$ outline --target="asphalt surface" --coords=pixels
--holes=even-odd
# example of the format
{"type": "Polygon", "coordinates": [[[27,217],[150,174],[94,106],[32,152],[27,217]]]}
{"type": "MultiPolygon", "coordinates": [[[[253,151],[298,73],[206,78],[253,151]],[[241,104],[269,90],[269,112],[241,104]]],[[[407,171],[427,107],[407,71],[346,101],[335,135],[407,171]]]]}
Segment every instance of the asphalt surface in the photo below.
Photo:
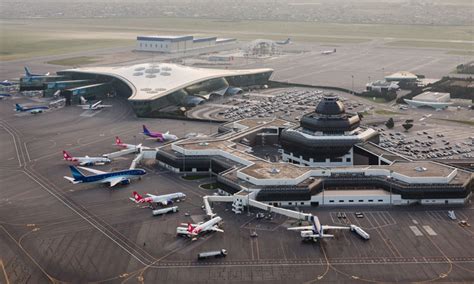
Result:
{"type": "MultiPolygon", "coordinates": [[[[474,237],[473,227],[462,227],[447,217],[446,208],[423,207],[405,208],[374,207],[370,208],[322,209],[300,208],[319,216],[323,224],[358,224],[372,236],[368,242],[348,231],[335,232],[336,238],[324,240],[318,243],[302,243],[297,232],[286,231],[286,227],[297,224],[285,217],[276,216],[271,220],[257,220],[253,209],[250,214],[234,215],[230,210],[230,205],[214,204],[214,211],[223,218],[225,233],[208,234],[195,241],[175,236],[176,226],[183,222],[198,222],[203,219],[202,196],[212,193],[197,186],[206,180],[187,181],[153,164],[139,165],[148,171],[147,175],[129,185],[111,189],[106,186],[68,183],[62,176],[70,175],[66,162],[62,160],[61,150],[65,149],[76,155],[99,155],[114,151],[114,137],[118,135],[125,143],[142,143],[147,146],[157,145],[156,141],[144,139],[140,134],[141,124],[145,123],[153,130],[171,131],[181,137],[190,132],[208,133],[217,130],[215,124],[157,119],[137,119],[126,102],[114,99],[105,102],[115,105],[110,109],[103,110],[91,117],[80,115],[84,112],[80,108],[69,107],[35,115],[15,115],[12,109],[13,102],[28,103],[31,99],[21,98],[0,101],[0,157],[2,161],[0,173],[0,281],[12,283],[42,283],[50,281],[118,283],[201,283],[217,282],[236,283],[270,282],[275,283],[328,281],[349,283],[358,282],[389,282],[434,281],[469,282],[474,280],[474,249],[471,244],[474,237]],[[134,204],[128,198],[133,191],[161,194],[181,191],[188,195],[186,200],[177,204],[181,210],[177,213],[153,217],[150,209],[134,204]],[[197,261],[197,252],[226,248],[230,254],[225,258],[197,261]],[[354,211],[364,212],[365,218],[356,219],[354,211]],[[339,211],[346,211],[346,219],[336,218],[339,211]],[[258,233],[257,239],[249,236],[254,230],[258,233]]],[[[128,168],[134,155],[117,158],[110,165],[96,167],[104,170],[128,168]]],[[[472,220],[474,212],[471,205],[455,209],[459,219],[472,220]]]]}

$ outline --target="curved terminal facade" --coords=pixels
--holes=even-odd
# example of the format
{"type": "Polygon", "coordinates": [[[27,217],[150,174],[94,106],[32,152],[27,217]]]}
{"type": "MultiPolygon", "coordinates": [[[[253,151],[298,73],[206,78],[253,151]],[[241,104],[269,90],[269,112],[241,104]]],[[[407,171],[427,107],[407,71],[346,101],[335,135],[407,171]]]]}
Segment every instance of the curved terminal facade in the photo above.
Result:
{"type": "Polygon", "coordinates": [[[151,64],[147,63],[130,66],[110,67],[95,67],[71,69],[57,72],[61,75],[76,80],[93,80],[100,83],[107,82],[113,86],[117,94],[128,98],[138,116],[158,117],[164,114],[177,114],[184,108],[192,107],[217,97],[234,94],[240,92],[241,88],[266,85],[273,71],[272,69],[231,70],[197,68],[167,63],[151,64]]]}

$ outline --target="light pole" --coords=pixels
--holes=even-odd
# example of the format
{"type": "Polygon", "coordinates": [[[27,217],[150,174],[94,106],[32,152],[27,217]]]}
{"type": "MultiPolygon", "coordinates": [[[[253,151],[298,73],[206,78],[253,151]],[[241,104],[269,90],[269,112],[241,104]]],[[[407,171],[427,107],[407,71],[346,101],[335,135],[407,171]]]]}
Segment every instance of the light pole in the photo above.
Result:
{"type": "Polygon", "coordinates": [[[387,177],[389,181],[390,197],[390,205],[392,205],[392,176],[393,170],[391,170],[390,169],[389,176],[387,177]]]}
{"type": "Polygon", "coordinates": [[[353,96],[354,93],[354,75],[351,75],[352,81],[352,89],[351,90],[353,96]]]}

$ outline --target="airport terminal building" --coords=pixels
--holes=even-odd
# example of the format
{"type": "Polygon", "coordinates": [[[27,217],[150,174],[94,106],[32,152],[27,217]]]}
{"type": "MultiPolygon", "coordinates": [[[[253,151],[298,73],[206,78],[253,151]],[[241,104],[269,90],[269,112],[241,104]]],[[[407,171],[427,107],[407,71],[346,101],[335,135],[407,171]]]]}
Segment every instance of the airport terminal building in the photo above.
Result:
{"type": "MultiPolygon", "coordinates": [[[[65,70],[57,73],[69,80],[86,80],[95,84],[108,84],[112,88],[106,92],[94,93],[83,92],[83,96],[92,98],[112,94],[127,98],[138,116],[147,117],[172,117],[179,116],[187,109],[218,97],[236,94],[242,92],[242,88],[266,85],[273,72],[271,68],[242,70],[197,68],[167,63],[151,64],[146,63],[131,66],[109,67],[89,67],[65,70]]],[[[73,93],[69,99],[74,100],[73,93]]]]}
{"type": "MultiPolygon", "coordinates": [[[[412,161],[377,146],[378,135],[369,128],[361,128],[356,120],[330,123],[333,127],[345,125],[345,134],[336,131],[332,133],[318,133],[318,129],[312,131],[301,126],[285,120],[275,118],[271,119],[249,118],[223,124],[219,129],[219,133],[211,137],[199,137],[176,141],[161,147],[157,152],[157,159],[161,165],[175,172],[184,172],[192,174],[214,174],[222,194],[252,193],[256,200],[276,206],[331,206],[354,205],[461,205],[467,203],[470,198],[473,185],[473,173],[444,164],[430,161],[412,161]],[[266,155],[271,149],[280,153],[280,159],[272,162],[266,155]],[[290,138],[284,133],[296,130],[306,135],[290,138]],[[360,133],[368,132],[365,139],[356,139],[351,129],[360,133]],[[351,160],[330,160],[338,157],[349,158],[349,152],[351,160]],[[311,135],[317,136],[315,144],[311,135]]],[[[331,110],[337,113],[340,106],[327,107],[328,102],[323,100],[310,116],[331,110]]]]}

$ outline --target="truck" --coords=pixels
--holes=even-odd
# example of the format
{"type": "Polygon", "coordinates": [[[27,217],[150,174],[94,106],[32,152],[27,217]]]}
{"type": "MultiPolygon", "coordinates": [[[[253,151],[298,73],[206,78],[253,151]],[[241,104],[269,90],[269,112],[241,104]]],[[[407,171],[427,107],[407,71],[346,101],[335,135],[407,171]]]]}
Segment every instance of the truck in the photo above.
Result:
{"type": "Polygon", "coordinates": [[[227,250],[225,249],[221,249],[221,250],[205,252],[202,252],[198,254],[198,260],[206,259],[210,257],[214,257],[216,258],[221,257],[225,257],[227,254],[227,250]]]}
{"type": "Polygon", "coordinates": [[[161,209],[153,210],[152,212],[153,216],[156,216],[165,214],[170,213],[174,213],[178,211],[178,206],[172,206],[174,207],[170,207],[161,209]]]}

